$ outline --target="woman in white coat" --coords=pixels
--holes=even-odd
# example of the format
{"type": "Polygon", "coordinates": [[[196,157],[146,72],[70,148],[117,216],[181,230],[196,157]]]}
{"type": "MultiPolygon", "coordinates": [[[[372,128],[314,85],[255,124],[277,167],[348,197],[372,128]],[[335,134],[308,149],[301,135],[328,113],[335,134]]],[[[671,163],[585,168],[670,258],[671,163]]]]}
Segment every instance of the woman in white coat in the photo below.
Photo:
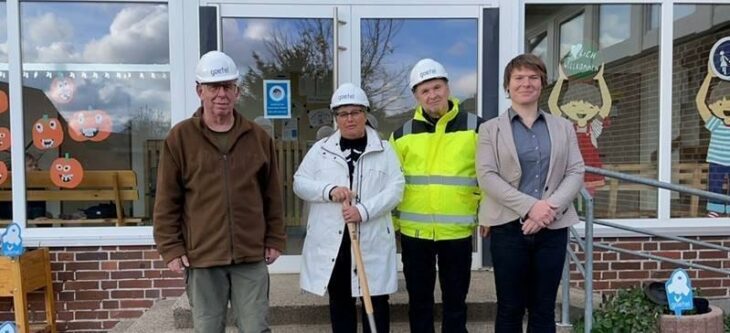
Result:
{"type": "MultiPolygon", "coordinates": [[[[380,139],[377,132],[368,125],[366,115],[369,105],[367,97],[362,89],[347,83],[339,87],[332,97],[331,108],[336,119],[338,130],[331,135],[317,142],[307,153],[294,176],[294,192],[310,205],[307,229],[303,250],[300,283],[303,290],[322,296],[328,291],[330,304],[330,313],[333,332],[357,332],[355,299],[362,296],[362,291],[358,280],[346,223],[358,223],[359,238],[363,260],[374,310],[377,332],[389,332],[389,312],[388,295],[397,291],[395,237],[390,212],[400,202],[405,181],[397,157],[388,143],[380,139]]],[[[371,332],[367,320],[363,320],[363,332],[371,332]]]]}

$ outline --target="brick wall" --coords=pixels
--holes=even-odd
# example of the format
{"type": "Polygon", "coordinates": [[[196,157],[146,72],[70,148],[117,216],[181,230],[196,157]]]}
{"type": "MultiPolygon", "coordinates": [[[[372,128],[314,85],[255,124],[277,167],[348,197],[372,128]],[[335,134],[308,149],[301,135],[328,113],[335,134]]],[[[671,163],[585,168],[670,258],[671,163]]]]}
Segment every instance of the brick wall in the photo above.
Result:
{"type": "MultiPolygon", "coordinates": [[[[633,255],[598,249],[594,249],[594,290],[598,292],[612,292],[618,289],[633,286],[639,286],[645,281],[666,281],[677,265],[649,260],[633,255]]],[[[595,240],[612,246],[635,251],[639,251],[659,256],[690,261],[695,263],[726,270],[730,269],[730,253],[683,243],[655,238],[603,238],[595,240]]],[[[698,289],[698,295],[705,297],[730,297],[730,276],[712,272],[684,268],[688,271],[693,286],[698,289]]],[[[692,237],[695,239],[730,247],[730,236],[692,237]]],[[[580,287],[584,285],[582,275],[571,264],[571,279],[574,285],[580,287]]],[[[584,260],[584,253],[577,250],[577,244],[572,246],[577,252],[579,259],[584,260]]]]}
{"type": "MultiPolygon", "coordinates": [[[[57,327],[64,332],[105,332],[122,320],[139,317],[160,298],[180,296],[184,291],[184,282],[180,275],[173,273],[166,268],[153,246],[96,246],[85,247],[51,248],[52,271],[54,282],[57,316],[57,327]]],[[[30,294],[29,319],[39,321],[44,321],[43,301],[41,293],[30,294]]],[[[0,321],[14,321],[12,298],[0,298],[0,321]]]]}

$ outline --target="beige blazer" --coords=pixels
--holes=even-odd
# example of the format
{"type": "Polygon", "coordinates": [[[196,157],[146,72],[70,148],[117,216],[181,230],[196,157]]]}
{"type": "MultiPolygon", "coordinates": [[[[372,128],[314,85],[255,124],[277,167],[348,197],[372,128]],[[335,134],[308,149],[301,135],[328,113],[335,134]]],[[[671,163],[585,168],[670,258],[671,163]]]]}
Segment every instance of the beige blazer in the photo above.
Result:
{"type": "MultiPolygon", "coordinates": [[[[479,211],[479,225],[492,226],[501,225],[525,216],[538,200],[517,190],[522,173],[514,141],[508,111],[499,116],[484,123],[480,126],[478,134],[479,138],[476,156],[476,167],[479,186],[486,194],[481,201],[479,211]]],[[[573,125],[567,120],[561,117],[557,117],[540,110],[546,121],[551,143],[551,150],[549,167],[542,199],[546,199],[559,207],[556,219],[548,228],[557,229],[569,226],[578,222],[578,217],[572,203],[574,199],[583,185],[584,164],[573,125]]]]}

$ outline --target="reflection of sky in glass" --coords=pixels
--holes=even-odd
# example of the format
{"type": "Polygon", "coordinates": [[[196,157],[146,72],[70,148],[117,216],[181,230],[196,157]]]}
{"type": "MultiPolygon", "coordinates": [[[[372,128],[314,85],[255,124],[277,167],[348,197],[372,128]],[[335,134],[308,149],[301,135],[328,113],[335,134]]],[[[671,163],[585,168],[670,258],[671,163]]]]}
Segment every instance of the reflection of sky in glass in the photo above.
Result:
{"type": "Polygon", "coordinates": [[[560,51],[559,56],[561,60],[565,55],[567,55],[571,49],[572,46],[579,43],[583,43],[584,25],[584,14],[581,14],[565,22],[560,25],[560,51]]]}
{"type": "Polygon", "coordinates": [[[623,41],[630,37],[630,29],[631,25],[630,21],[631,15],[631,5],[600,5],[599,32],[599,48],[603,49],[623,41]]]}
{"type": "MultiPolygon", "coordinates": [[[[331,38],[331,19],[301,19],[279,18],[222,18],[223,38],[223,51],[232,57],[243,74],[254,67],[254,52],[267,62],[271,61],[273,57],[272,53],[267,47],[267,43],[276,39],[291,45],[303,40],[300,33],[304,30],[303,26],[310,26],[318,24],[325,30],[325,34],[331,38]]],[[[331,40],[327,40],[331,58],[331,40]]]]}
{"type": "Polygon", "coordinates": [[[546,62],[547,52],[547,33],[543,33],[531,39],[530,40],[528,46],[529,52],[537,56],[545,62],[546,62]]]}
{"type": "MultiPolygon", "coordinates": [[[[62,115],[67,118],[74,111],[92,109],[105,109],[115,120],[114,132],[120,132],[130,125],[129,121],[140,120],[166,128],[169,124],[170,114],[170,87],[168,73],[147,71],[138,66],[136,71],[128,71],[125,65],[169,64],[168,14],[166,5],[149,4],[42,2],[21,2],[21,41],[23,49],[23,85],[43,91],[62,115]],[[70,97],[59,100],[54,78],[72,81],[70,97]],[[64,64],[92,64],[107,65],[104,70],[94,69],[85,70],[85,65],[77,65],[74,70],[63,70],[64,64]]],[[[26,110],[26,117],[33,117],[31,110],[26,110]]],[[[154,129],[145,134],[157,136],[154,129]]]]}
{"type": "MultiPolygon", "coordinates": [[[[692,14],[696,11],[697,5],[691,4],[675,4],[673,9],[674,17],[674,22],[680,19],[688,16],[692,14]]],[[[649,25],[650,29],[655,29],[660,26],[661,16],[661,9],[660,5],[652,5],[650,11],[650,23],[649,25]]]]}
{"type": "MultiPolygon", "coordinates": [[[[449,84],[452,95],[463,100],[475,96],[477,87],[477,20],[473,19],[400,19],[401,27],[397,34],[392,39],[392,53],[388,55],[387,67],[394,72],[405,70],[401,96],[390,96],[389,99],[395,99],[396,103],[389,104],[386,114],[391,115],[410,111],[415,103],[411,93],[407,87],[407,76],[415,63],[422,58],[433,58],[444,66],[449,75],[449,84]]],[[[365,26],[367,22],[363,22],[361,26],[365,26]]]]}
{"type": "MultiPolygon", "coordinates": [[[[387,113],[396,113],[408,111],[415,102],[407,88],[407,76],[412,66],[421,58],[429,57],[441,62],[449,73],[452,94],[462,99],[474,96],[477,86],[477,19],[395,19],[400,27],[392,38],[389,45],[393,48],[386,56],[382,63],[385,69],[392,73],[404,73],[395,80],[380,84],[391,84],[395,81],[402,85],[401,96],[391,96],[390,99],[397,98],[399,106],[391,104],[393,108],[387,113]]],[[[268,61],[273,57],[265,44],[276,35],[293,43],[300,39],[302,20],[290,19],[222,18],[223,38],[223,50],[233,57],[242,73],[246,73],[254,64],[254,51],[268,61]]],[[[328,30],[327,35],[331,39],[331,27],[330,20],[325,20],[323,26],[328,30]]],[[[367,29],[367,22],[362,22],[361,29],[367,29]]]]}
{"type": "Polygon", "coordinates": [[[7,22],[6,20],[7,16],[6,9],[7,11],[6,2],[0,2],[0,63],[8,63],[7,36],[7,22]]]}
{"type": "Polygon", "coordinates": [[[33,2],[22,2],[21,7],[21,33],[24,61],[46,63],[62,62],[69,63],[115,63],[138,64],[165,64],[169,62],[168,23],[167,6],[148,4],[99,3],[33,2]]]}

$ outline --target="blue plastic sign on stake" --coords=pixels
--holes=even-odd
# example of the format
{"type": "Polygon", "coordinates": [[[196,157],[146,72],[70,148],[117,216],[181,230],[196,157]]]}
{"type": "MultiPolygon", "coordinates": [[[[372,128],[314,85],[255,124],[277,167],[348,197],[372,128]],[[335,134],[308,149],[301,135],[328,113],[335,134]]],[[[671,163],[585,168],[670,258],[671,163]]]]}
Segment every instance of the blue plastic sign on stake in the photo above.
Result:
{"type": "Polygon", "coordinates": [[[263,90],[264,94],[264,118],[283,119],[287,119],[291,118],[291,85],[289,80],[264,80],[263,84],[264,84],[263,90]]]}
{"type": "Polygon", "coordinates": [[[13,257],[18,257],[22,255],[24,251],[21,234],[21,227],[17,224],[13,223],[8,225],[4,233],[0,237],[0,254],[4,256],[13,257]]]}
{"type": "Polygon", "coordinates": [[[674,312],[677,318],[681,317],[682,310],[689,310],[693,309],[693,296],[691,282],[687,272],[683,269],[679,268],[674,271],[665,285],[669,309],[674,312]]]}
{"type": "Polygon", "coordinates": [[[0,333],[16,333],[17,331],[15,324],[12,322],[5,322],[0,325],[0,333]]]}

